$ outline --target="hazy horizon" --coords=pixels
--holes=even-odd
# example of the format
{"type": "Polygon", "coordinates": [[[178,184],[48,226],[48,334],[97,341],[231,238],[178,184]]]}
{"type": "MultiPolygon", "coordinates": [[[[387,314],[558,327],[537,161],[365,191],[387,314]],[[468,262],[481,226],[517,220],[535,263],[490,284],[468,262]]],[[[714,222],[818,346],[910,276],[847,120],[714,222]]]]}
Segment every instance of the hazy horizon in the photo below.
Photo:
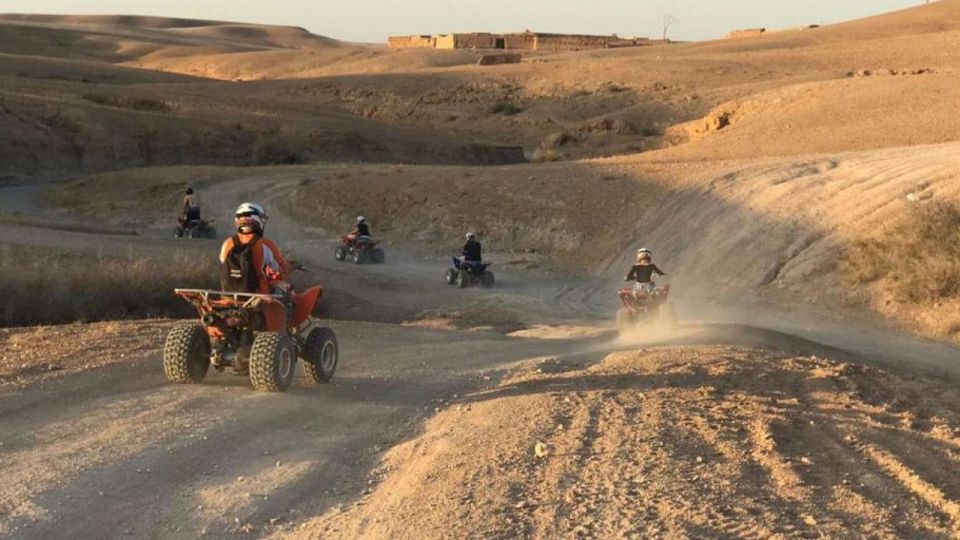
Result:
{"type": "Polygon", "coordinates": [[[623,0],[596,0],[588,4],[575,0],[532,0],[521,4],[504,0],[488,0],[481,10],[467,11],[463,6],[437,0],[355,0],[351,2],[328,2],[322,5],[304,0],[283,0],[267,4],[221,0],[170,0],[162,3],[143,0],[34,0],[30,3],[0,0],[0,13],[146,15],[284,25],[301,26],[315,33],[350,41],[382,42],[391,34],[426,34],[465,31],[511,32],[527,29],[550,32],[633,35],[656,37],[661,35],[664,15],[671,15],[679,21],[670,29],[670,38],[680,40],[700,40],[720,37],[732,29],[753,27],[782,28],[811,24],[829,24],[919,5],[926,2],[898,0],[848,0],[840,5],[834,0],[809,0],[802,3],[767,2],[763,0],[734,0],[722,4],[708,0],[652,0],[641,5],[623,0]]]}

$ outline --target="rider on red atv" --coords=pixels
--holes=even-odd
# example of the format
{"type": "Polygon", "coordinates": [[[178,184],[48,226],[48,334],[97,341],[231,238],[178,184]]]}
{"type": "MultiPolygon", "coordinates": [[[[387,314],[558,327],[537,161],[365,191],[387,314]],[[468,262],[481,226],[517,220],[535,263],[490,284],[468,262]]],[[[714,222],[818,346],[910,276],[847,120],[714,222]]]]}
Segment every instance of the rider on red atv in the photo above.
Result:
{"type": "Polygon", "coordinates": [[[242,203],[235,212],[235,224],[237,233],[223,242],[219,259],[224,265],[224,273],[221,279],[222,288],[228,291],[267,294],[271,293],[271,289],[283,283],[290,270],[290,264],[285,260],[276,244],[263,236],[265,224],[267,217],[262,206],[252,203],[242,203]]]}
{"type": "Polygon", "coordinates": [[[194,194],[194,190],[188,187],[185,192],[183,203],[183,217],[186,222],[197,221],[201,220],[200,213],[200,203],[198,197],[194,194]]]}
{"type": "Polygon", "coordinates": [[[667,275],[652,262],[652,253],[650,249],[642,248],[637,252],[637,264],[633,265],[627,275],[625,276],[624,281],[635,281],[634,290],[635,294],[642,292],[647,294],[652,293],[656,286],[652,279],[654,275],[666,276],[667,275]]]}
{"type": "Polygon", "coordinates": [[[370,229],[363,215],[357,217],[356,222],[356,227],[345,237],[345,241],[350,245],[353,245],[358,238],[365,237],[371,237],[370,229]]]}

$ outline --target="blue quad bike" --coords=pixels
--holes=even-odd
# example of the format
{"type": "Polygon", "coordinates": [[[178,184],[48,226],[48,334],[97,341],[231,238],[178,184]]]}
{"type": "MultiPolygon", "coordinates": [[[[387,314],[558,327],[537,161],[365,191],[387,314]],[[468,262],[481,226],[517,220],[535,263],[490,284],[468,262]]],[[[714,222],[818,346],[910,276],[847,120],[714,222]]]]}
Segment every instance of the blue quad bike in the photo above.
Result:
{"type": "Polygon", "coordinates": [[[484,263],[469,261],[464,261],[462,257],[452,257],[453,267],[447,270],[445,278],[447,283],[451,285],[456,285],[461,288],[467,288],[478,284],[485,288],[489,288],[494,286],[494,276],[493,272],[489,270],[491,263],[484,263]]]}

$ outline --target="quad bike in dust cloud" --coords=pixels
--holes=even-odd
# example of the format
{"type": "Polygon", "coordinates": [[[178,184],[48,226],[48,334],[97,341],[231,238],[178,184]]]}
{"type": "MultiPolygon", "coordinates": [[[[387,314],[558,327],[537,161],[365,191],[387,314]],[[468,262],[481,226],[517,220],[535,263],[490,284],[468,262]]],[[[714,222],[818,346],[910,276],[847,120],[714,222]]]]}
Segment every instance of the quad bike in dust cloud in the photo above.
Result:
{"type": "Polygon", "coordinates": [[[176,238],[216,238],[216,230],[210,223],[202,219],[191,219],[181,215],[178,219],[178,226],[174,228],[174,234],[176,238]]]}
{"type": "Polygon", "coordinates": [[[385,262],[385,254],[382,248],[378,247],[379,241],[370,236],[360,236],[353,234],[349,234],[342,237],[341,241],[341,245],[336,248],[335,253],[335,259],[338,261],[346,261],[348,258],[358,265],[367,262],[379,264],[385,262]]]}
{"type": "Polygon", "coordinates": [[[463,257],[452,257],[453,266],[446,271],[445,281],[451,285],[456,285],[461,288],[465,288],[479,284],[485,288],[493,287],[495,283],[493,272],[488,269],[493,263],[484,263],[464,260],[463,257]]]}
{"type": "Polygon", "coordinates": [[[293,381],[297,359],[302,359],[304,374],[314,383],[329,382],[334,375],[339,359],[338,343],[334,331],[319,324],[310,316],[324,289],[316,285],[300,294],[257,294],[195,289],[176,289],[175,293],[192,304],[198,311],[200,321],[180,323],[169,332],[164,346],[163,363],[167,379],[175,383],[201,383],[212,365],[219,373],[229,368],[236,375],[248,375],[255,390],[277,392],[287,390],[293,381]]]}
{"type": "Polygon", "coordinates": [[[664,324],[672,327],[676,325],[675,312],[672,304],[668,301],[670,292],[670,285],[657,286],[651,283],[652,287],[626,287],[619,289],[618,294],[623,306],[617,311],[616,320],[618,330],[622,333],[641,328],[645,325],[664,324]]]}

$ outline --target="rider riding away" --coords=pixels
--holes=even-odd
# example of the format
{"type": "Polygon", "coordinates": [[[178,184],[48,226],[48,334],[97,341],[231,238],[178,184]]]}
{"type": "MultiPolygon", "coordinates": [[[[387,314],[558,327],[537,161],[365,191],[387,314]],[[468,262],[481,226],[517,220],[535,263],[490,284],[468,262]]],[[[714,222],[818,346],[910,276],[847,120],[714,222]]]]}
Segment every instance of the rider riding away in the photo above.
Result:
{"type": "Polygon", "coordinates": [[[623,281],[635,281],[634,292],[638,292],[642,291],[650,294],[656,288],[653,279],[654,275],[666,276],[667,275],[652,262],[652,251],[646,248],[641,248],[637,254],[637,264],[633,265],[623,281]]]}
{"type": "Polygon", "coordinates": [[[277,288],[283,289],[289,292],[285,280],[291,268],[274,242],[262,236],[267,216],[262,206],[252,203],[244,203],[239,206],[235,213],[236,234],[224,241],[220,254],[220,260],[224,267],[221,283],[223,289],[238,292],[269,294],[277,288]]]}
{"type": "Polygon", "coordinates": [[[191,188],[187,188],[183,200],[183,215],[187,221],[196,221],[200,220],[200,202],[198,197],[194,194],[194,190],[191,188]]]}
{"type": "Polygon", "coordinates": [[[482,248],[481,243],[476,240],[476,235],[472,232],[468,232],[465,237],[466,238],[466,242],[462,250],[464,261],[472,263],[482,263],[482,248]]]}

